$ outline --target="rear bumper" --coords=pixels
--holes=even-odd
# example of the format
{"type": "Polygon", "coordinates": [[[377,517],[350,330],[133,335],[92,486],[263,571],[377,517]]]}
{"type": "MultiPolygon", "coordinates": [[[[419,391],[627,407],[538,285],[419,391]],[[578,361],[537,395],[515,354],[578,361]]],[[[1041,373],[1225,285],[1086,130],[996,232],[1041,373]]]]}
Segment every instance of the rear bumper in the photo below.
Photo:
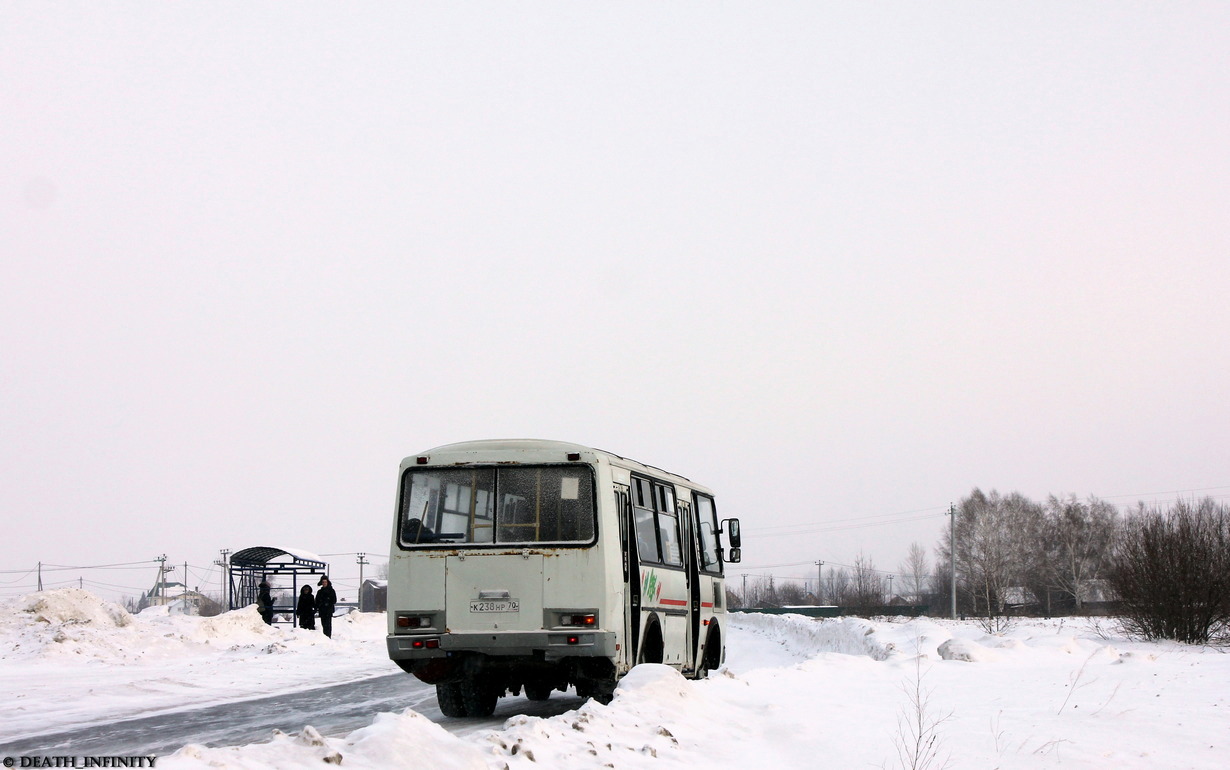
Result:
{"type": "Polygon", "coordinates": [[[420,660],[446,657],[451,653],[463,652],[499,656],[541,656],[548,661],[568,657],[595,657],[614,658],[616,654],[615,632],[593,631],[561,632],[557,631],[509,631],[493,633],[460,633],[393,635],[386,637],[389,656],[391,660],[420,660]],[[415,648],[412,643],[428,639],[439,639],[439,647],[435,649],[415,648]],[[569,638],[576,638],[576,643],[569,643],[569,638]]]}

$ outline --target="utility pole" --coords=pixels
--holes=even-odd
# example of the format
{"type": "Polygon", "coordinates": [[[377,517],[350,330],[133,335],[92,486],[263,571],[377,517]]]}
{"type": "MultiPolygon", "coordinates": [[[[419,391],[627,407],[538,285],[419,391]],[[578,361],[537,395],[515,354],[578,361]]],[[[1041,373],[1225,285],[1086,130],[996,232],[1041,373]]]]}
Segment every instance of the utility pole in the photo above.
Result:
{"type": "Polygon", "coordinates": [[[357,553],[357,562],[359,566],[359,590],[361,595],[363,581],[363,569],[364,565],[371,563],[365,560],[365,553],[359,552],[361,553],[357,553]]]}
{"type": "Polygon", "coordinates": [[[889,584],[888,597],[889,601],[891,602],[893,598],[892,583],[893,585],[894,576],[893,574],[889,574],[887,579],[889,584]]]}
{"type": "Polygon", "coordinates": [[[955,536],[955,520],[956,512],[955,505],[950,503],[949,515],[950,517],[950,591],[951,619],[955,621],[957,617],[956,602],[956,581],[955,558],[956,547],[955,536]]]}
{"type": "Polygon", "coordinates": [[[746,583],[747,585],[747,573],[742,573],[742,588],[741,599],[742,607],[745,608],[748,606],[748,601],[746,583]]]}
{"type": "MultiPolygon", "coordinates": [[[[167,558],[165,554],[162,554],[154,559],[160,563],[158,574],[156,585],[155,584],[156,597],[160,598],[164,595],[163,586],[165,570],[165,563],[167,558]]],[[[164,602],[159,602],[160,604],[164,602]]]]}
{"type": "Polygon", "coordinates": [[[821,559],[814,562],[818,568],[818,578],[816,594],[815,593],[816,601],[816,606],[820,606],[822,603],[821,596],[823,589],[823,580],[822,571],[824,563],[821,559]]]}
{"type": "Polygon", "coordinates": [[[229,598],[229,587],[230,583],[227,557],[231,551],[228,549],[220,549],[221,559],[214,562],[215,564],[220,566],[222,575],[221,579],[222,583],[221,597],[221,601],[225,606],[228,612],[231,608],[229,598]]]}
{"type": "Polygon", "coordinates": [[[38,572],[37,591],[43,591],[43,586],[41,574],[41,560],[38,563],[38,572]]]}

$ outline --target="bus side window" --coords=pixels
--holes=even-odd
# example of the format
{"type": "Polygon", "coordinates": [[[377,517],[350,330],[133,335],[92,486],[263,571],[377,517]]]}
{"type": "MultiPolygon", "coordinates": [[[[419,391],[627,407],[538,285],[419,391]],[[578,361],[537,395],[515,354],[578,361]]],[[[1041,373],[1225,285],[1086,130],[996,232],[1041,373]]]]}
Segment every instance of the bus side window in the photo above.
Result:
{"type": "Polygon", "coordinates": [[[654,514],[652,510],[634,506],[634,514],[636,518],[636,528],[638,549],[641,561],[657,563],[661,561],[654,518],[654,514]]]}
{"type": "Polygon", "coordinates": [[[673,566],[681,566],[683,562],[680,540],[678,513],[675,506],[674,492],[671,488],[661,485],[655,485],[659,534],[662,548],[662,561],[666,564],[673,566]]]}
{"type": "Polygon", "coordinates": [[[696,505],[696,514],[699,524],[698,533],[700,541],[702,569],[713,571],[720,571],[716,531],[717,525],[716,513],[712,498],[704,495],[696,494],[694,498],[696,505]]]}
{"type": "Polygon", "coordinates": [[[657,527],[654,514],[654,505],[651,485],[646,479],[633,478],[633,513],[635,520],[639,556],[641,562],[660,563],[661,558],[657,535],[657,527]]]}

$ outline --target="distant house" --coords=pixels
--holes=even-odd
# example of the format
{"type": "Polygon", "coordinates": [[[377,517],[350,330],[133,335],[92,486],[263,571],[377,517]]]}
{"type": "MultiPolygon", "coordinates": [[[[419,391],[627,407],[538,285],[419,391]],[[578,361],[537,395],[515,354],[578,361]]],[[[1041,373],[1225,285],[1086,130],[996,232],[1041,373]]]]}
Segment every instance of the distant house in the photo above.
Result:
{"type": "Polygon", "coordinates": [[[1029,588],[1021,586],[1013,586],[1005,589],[1001,598],[1004,608],[1018,610],[1028,605],[1038,604],[1037,599],[1034,594],[1029,588]]]}
{"type": "Polygon", "coordinates": [[[187,590],[184,584],[177,582],[164,580],[163,582],[156,582],[152,588],[144,595],[144,606],[160,606],[168,604],[175,598],[187,590]]]}
{"type": "Polygon", "coordinates": [[[384,612],[387,608],[387,580],[366,579],[360,588],[359,601],[359,612],[384,612]]]}
{"type": "Polygon", "coordinates": [[[199,615],[204,602],[208,601],[206,597],[197,591],[187,589],[182,583],[171,581],[157,583],[142,597],[142,606],[167,606],[170,614],[189,615],[199,615]]]}
{"type": "Polygon", "coordinates": [[[200,615],[205,602],[209,599],[197,591],[186,591],[177,596],[173,597],[171,601],[167,604],[169,613],[175,615],[200,615]]]}

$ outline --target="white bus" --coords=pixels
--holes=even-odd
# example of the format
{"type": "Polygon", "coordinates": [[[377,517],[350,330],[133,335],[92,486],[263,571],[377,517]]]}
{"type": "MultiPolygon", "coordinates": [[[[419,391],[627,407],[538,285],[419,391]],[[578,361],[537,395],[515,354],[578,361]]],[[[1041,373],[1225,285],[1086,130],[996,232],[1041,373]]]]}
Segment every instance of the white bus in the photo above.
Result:
{"type": "Polygon", "coordinates": [[[738,519],[719,521],[711,491],[683,477],[603,451],[567,443],[538,440],[496,440],[452,444],[432,449],[402,461],[388,582],[388,654],[401,668],[434,687],[444,716],[489,716],[503,694],[524,692],[530,700],[547,700],[553,691],[575,687],[577,694],[608,702],[618,680],[639,662],[663,663],[698,679],[723,663],[726,617],[723,563],[740,561],[738,519]],[[731,549],[724,553],[723,533],[731,549]]]}

